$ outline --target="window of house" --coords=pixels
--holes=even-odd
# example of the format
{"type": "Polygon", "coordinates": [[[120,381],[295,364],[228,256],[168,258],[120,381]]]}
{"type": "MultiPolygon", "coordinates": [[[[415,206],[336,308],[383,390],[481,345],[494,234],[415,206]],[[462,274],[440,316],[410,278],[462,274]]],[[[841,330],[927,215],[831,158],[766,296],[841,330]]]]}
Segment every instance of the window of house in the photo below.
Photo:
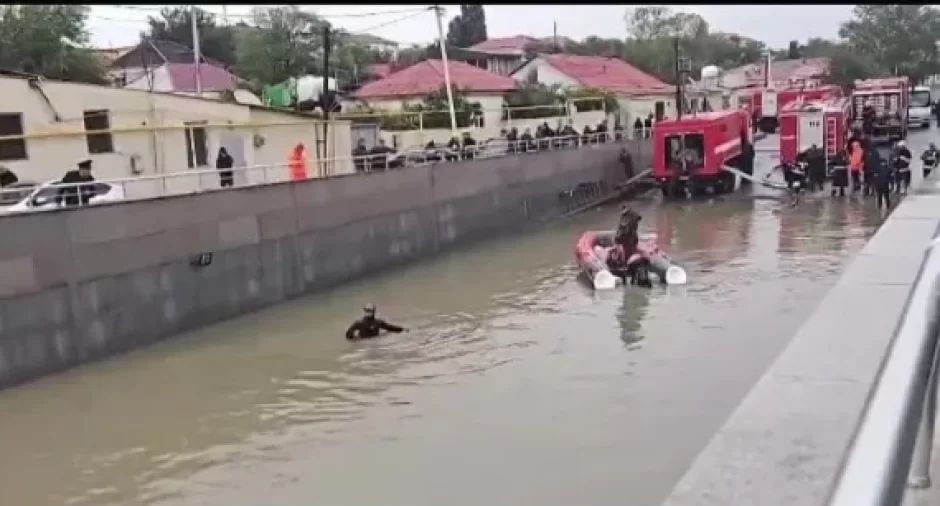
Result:
{"type": "Polygon", "coordinates": [[[206,129],[204,125],[207,125],[204,120],[199,122],[191,122],[185,123],[186,127],[184,130],[187,154],[187,164],[189,168],[205,167],[208,166],[208,145],[206,129]]]}
{"type": "Polygon", "coordinates": [[[86,143],[89,154],[109,153],[113,153],[114,151],[112,134],[107,130],[110,130],[110,118],[108,110],[88,110],[83,113],[84,126],[86,133],[86,143]]]}
{"type": "MultiPolygon", "coordinates": [[[[5,161],[24,160],[28,158],[25,138],[7,139],[0,140],[0,160],[5,161]]],[[[22,114],[18,113],[2,113],[0,116],[0,137],[11,136],[20,136],[24,134],[23,127],[22,114]]]]}

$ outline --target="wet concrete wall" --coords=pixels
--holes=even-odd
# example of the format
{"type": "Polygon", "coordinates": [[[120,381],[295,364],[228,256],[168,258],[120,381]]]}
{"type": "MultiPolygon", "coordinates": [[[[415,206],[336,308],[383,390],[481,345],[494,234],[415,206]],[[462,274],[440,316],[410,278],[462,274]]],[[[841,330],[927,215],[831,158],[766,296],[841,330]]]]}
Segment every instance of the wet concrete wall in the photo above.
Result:
{"type": "Polygon", "coordinates": [[[649,167],[650,146],[642,140],[624,143],[404,169],[388,172],[253,187],[79,209],[0,218],[0,382],[1,388],[87,361],[143,345],[190,328],[212,323],[445,249],[460,243],[514,231],[560,214],[571,204],[558,194],[581,183],[616,182],[625,178],[619,155],[622,146],[632,151],[637,167],[649,167]],[[205,252],[213,254],[210,265],[194,266],[194,259],[205,252]]]}

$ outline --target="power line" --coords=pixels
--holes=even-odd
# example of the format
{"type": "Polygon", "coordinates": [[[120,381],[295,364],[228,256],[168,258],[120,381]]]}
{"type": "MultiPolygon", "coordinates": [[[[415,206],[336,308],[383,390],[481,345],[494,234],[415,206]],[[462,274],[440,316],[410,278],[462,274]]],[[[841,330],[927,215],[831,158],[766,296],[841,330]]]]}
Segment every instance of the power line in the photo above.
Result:
{"type": "MultiPolygon", "coordinates": [[[[303,11],[317,16],[324,19],[339,18],[360,18],[409,13],[424,12],[428,8],[413,8],[359,13],[323,14],[316,12],[311,12],[303,11]]],[[[117,8],[140,12],[157,13],[158,15],[163,8],[129,5],[110,5],[109,7],[117,8]]],[[[238,14],[228,13],[228,17],[243,19],[253,19],[253,14],[238,14]]],[[[199,7],[204,11],[210,14],[217,15],[222,15],[219,13],[199,7]]]]}
{"type": "Polygon", "coordinates": [[[394,24],[413,18],[425,13],[434,10],[433,6],[428,8],[425,8],[418,12],[414,13],[398,18],[369,27],[365,29],[348,33],[355,34],[362,34],[368,32],[394,24]]]}

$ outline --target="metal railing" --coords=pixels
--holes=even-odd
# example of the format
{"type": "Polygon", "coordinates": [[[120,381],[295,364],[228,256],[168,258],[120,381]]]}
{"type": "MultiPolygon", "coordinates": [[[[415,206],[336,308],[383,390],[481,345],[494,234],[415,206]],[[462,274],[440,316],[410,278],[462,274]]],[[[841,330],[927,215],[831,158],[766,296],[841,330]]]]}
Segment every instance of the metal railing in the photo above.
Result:
{"type": "MultiPolygon", "coordinates": [[[[105,202],[141,200],[278,183],[292,180],[289,161],[281,164],[260,165],[217,169],[211,168],[117,179],[103,179],[85,183],[44,185],[40,182],[30,182],[31,186],[6,187],[0,190],[0,215],[9,214],[10,208],[20,201],[30,200],[29,210],[21,208],[14,212],[35,212],[68,207],[79,207],[105,202]],[[112,188],[105,192],[91,190],[92,185],[107,185],[112,188]],[[37,191],[44,195],[42,201],[35,200],[37,191]],[[82,193],[92,198],[86,199],[75,196],[82,193]]],[[[508,156],[523,156],[536,152],[576,149],[586,146],[613,143],[630,140],[623,132],[604,132],[573,136],[558,136],[527,140],[509,141],[505,139],[491,139],[476,145],[463,146],[456,149],[445,146],[430,148],[415,148],[400,152],[339,157],[308,162],[306,180],[388,171],[402,168],[508,156]],[[352,167],[356,172],[337,174],[333,169],[338,166],[352,167]]]]}
{"type": "Polygon", "coordinates": [[[876,382],[852,446],[827,506],[894,506],[902,503],[906,485],[917,489],[930,486],[930,464],[933,442],[937,397],[938,337],[940,333],[940,252],[937,247],[940,237],[929,246],[890,349],[876,382]]]}

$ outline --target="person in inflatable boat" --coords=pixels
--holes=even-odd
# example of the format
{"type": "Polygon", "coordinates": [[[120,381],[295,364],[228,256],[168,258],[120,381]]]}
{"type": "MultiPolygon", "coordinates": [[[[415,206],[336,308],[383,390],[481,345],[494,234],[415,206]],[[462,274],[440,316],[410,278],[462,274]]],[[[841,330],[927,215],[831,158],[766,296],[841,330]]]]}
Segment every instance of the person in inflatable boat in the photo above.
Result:
{"type": "Polygon", "coordinates": [[[638,234],[638,227],[642,217],[631,209],[626,207],[621,212],[620,220],[614,238],[614,245],[609,252],[607,262],[611,272],[625,279],[631,279],[635,284],[646,285],[650,284],[647,260],[638,250],[639,239],[638,234]]]}

